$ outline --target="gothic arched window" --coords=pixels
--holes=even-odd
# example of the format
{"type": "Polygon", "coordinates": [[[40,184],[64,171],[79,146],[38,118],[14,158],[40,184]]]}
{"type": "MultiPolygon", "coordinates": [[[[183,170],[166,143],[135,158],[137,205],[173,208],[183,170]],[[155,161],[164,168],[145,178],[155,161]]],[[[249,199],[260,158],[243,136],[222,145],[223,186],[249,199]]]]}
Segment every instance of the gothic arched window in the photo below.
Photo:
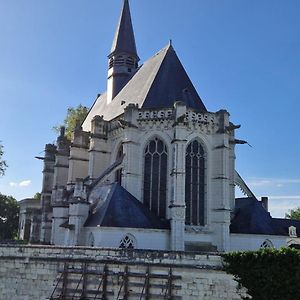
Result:
{"type": "Polygon", "coordinates": [[[134,236],[133,236],[130,234],[126,234],[121,240],[119,244],[119,248],[132,249],[134,249],[136,246],[136,242],[134,236]]]}
{"type": "Polygon", "coordinates": [[[188,146],[186,150],[186,164],[185,169],[186,173],[185,178],[185,192],[186,214],[186,225],[204,225],[205,221],[204,222],[205,215],[204,217],[205,203],[204,199],[205,191],[205,165],[204,150],[201,144],[197,140],[193,140],[188,146]]]}
{"type": "MultiPolygon", "coordinates": [[[[122,168],[118,169],[115,173],[115,181],[119,183],[121,186],[122,182],[122,168]]],[[[116,161],[120,159],[121,159],[121,158],[123,154],[123,146],[122,144],[119,148],[116,158],[116,161]]]]}
{"type": "Polygon", "coordinates": [[[166,212],[167,190],[167,161],[168,157],[167,148],[163,141],[158,138],[155,138],[148,143],[145,149],[144,156],[144,189],[143,194],[144,204],[148,206],[155,214],[162,218],[165,218],[166,212]]]}
{"type": "Polygon", "coordinates": [[[261,244],[260,248],[274,248],[273,243],[268,239],[267,239],[261,244]]]}
{"type": "Polygon", "coordinates": [[[95,241],[93,233],[90,233],[88,240],[88,242],[89,246],[94,247],[95,243],[95,241]]]}

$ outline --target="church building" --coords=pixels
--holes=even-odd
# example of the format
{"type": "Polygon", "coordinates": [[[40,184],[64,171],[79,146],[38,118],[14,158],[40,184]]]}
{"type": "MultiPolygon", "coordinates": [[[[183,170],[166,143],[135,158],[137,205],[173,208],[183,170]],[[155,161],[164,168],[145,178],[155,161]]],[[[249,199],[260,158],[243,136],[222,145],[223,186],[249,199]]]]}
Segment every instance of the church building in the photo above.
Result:
{"type": "Polygon", "coordinates": [[[235,131],[240,127],[230,120],[230,114],[224,109],[214,112],[208,111],[185,70],[171,42],[142,64],[138,55],[128,0],[124,1],[108,61],[107,91],[98,96],[83,123],[78,125],[74,131],[72,141],[68,141],[62,128],[56,144],[47,144],[45,149],[42,192],[40,209],[30,210],[30,202],[23,201],[20,219],[20,238],[24,237],[25,230],[30,241],[58,245],[77,245],[103,247],[187,251],[213,251],[254,250],[263,247],[280,247],[300,243],[300,221],[272,218],[267,209],[267,198],[258,200],[235,169],[235,146],[245,142],[235,138],[235,131]],[[245,194],[244,198],[235,199],[236,185],[245,194]],[[31,230],[26,224],[30,218],[31,230]]]}

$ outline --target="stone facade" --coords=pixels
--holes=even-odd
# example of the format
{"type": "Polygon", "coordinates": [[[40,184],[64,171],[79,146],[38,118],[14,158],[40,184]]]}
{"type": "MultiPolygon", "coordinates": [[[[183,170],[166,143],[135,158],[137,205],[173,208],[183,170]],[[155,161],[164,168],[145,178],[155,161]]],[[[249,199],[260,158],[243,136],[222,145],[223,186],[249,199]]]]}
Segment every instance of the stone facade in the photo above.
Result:
{"type": "MultiPolygon", "coordinates": [[[[247,143],[235,138],[235,132],[240,126],[233,123],[228,112],[224,109],[209,113],[183,67],[171,43],[157,53],[140,66],[136,48],[128,1],[125,0],[108,62],[107,92],[98,95],[85,120],[74,129],[72,140],[68,142],[63,127],[55,145],[46,144],[43,160],[43,180],[41,202],[41,212],[32,224],[30,241],[38,241],[44,244],[79,246],[92,245],[99,247],[119,247],[126,244],[139,249],[149,249],[187,251],[228,251],[246,248],[238,241],[245,240],[250,249],[257,249],[261,245],[259,239],[270,240],[270,236],[274,237],[273,245],[287,246],[286,238],[291,232],[296,241],[300,230],[300,223],[288,223],[284,220],[272,220],[267,210],[267,197],[260,203],[235,170],[235,145],[247,143]],[[247,197],[235,200],[235,186],[240,187],[247,197]],[[252,242],[251,233],[260,235],[256,242],[252,242]],[[244,236],[230,235],[230,231],[244,236]],[[124,239],[131,239],[129,243],[123,243],[124,239]]],[[[23,212],[22,218],[27,218],[23,212]]]]}
{"type": "MultiPolygon", "coordinates": [[[[88,274],[85,280],[87,288],[85,293],[91,293],[96,290],[101,277],[96,278],[97,271],[101,272],[105,265],[108,271],[107,286],[107,299],[116,299],[117,295],[124,297],[124,289],[120,291],[125,269],[128,273],[128,299],[140,299],[146,274],[149,271],[151,287],[149,291],[150,299],[163,298],[167,290],[168,277],[171,271],[173,278],[171,295],[172,299],[191,300],[210,300],[219,299],[236,300],[241,299],[240,292],[245,296],[245,291],[238,292],[236,283],[231,276],[221,271],[222,263],[220,256],[212,254],[198,254],[178,252],[170,252],[131,250],[101,249],[78,247],[24,246],[0,246],[0,298],[4,300],[49,299],[66,265],[71,270],[82,270],[84,262],[88,274]]],[[[75,277],[68,274],[67,290],[73,288],[72,295],[77,284],[75,277]],[[73,278],[73,287],[70,279],[73,278]]],[[[57,291],[62,283],[60,281],[57,291]]],[[[79,271],[78,278],[82,275],[79,271]]]]}
{"type": "Polygon", "coordinates": [[[40,201],[36,199],[31,198],[27,198],[20,201],[19,203],[20,207],[19,228],[19,237],[21,240],[25,240],[29,242],[35,242],[39,241],[41,228],[40,226],[41,222],[41,212],[40,201]]]}

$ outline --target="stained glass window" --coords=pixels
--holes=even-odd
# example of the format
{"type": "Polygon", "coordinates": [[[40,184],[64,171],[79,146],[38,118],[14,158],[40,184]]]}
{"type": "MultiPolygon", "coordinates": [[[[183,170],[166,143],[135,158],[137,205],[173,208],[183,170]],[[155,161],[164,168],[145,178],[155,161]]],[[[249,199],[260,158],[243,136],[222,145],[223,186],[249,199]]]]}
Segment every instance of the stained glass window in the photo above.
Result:
{"type": "MultiPolygon", "coordinates": [[[[115,181],[118,182],[121,186],[122,182],[122,169],[123,168],[119,169],[115,172],[115,181]]],[[[121,158],[123,154],[123,147],[122,144],[119,148],[116,159],[117,160],[121,158]]]]}
{"type": "Polygon", "coordinates": [[[204,150],[201,144],[197,140],[193,140],[188,146],[186,152],[186,162],[185,191],[186,213],[186,225],[195,225],[197,226],[205,224],[204,217],[205,203],[204,199],[205,191],[204,192],[205,184],[205,165],[204,150]]]}
{"type": "Polygon", "coordinates": [[[155,214],[162,218],[165,218],[166,212],[167,190],[167,161],[168,155],[166,145],[160,139],[156,138],[149,142],[145,149],[144,156],[144,190],[143,194],[144,204],[148,206],[155,214]]]}

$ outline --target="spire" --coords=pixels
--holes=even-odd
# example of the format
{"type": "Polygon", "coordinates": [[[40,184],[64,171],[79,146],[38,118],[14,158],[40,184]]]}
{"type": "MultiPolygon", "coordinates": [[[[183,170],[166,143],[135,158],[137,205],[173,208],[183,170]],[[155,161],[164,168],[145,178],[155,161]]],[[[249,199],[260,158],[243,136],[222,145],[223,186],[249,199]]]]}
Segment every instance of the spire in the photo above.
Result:
{"type": "Polygon", "coordinates": [[[107,103],[110,103],[114,98],[123,88],[127,84],[138,68],[139,56],[138,58],[136,47],[133,29],[130,12],[129,4],[128,0],[124,0],[124,2],[121,14],[114,39],[112,44],[111,53],[108,57],[109,60],[108,65],[108,72],[107,103]]]}
{"type": "Polygon", "coordinates": [[[117,28],[113,42],[110,56],[111,56],[118,52],[124,52],[135,56],[138,57],[136,47],[135,40],[132,23],[131,18],[130,9],[128,0],[124,0],[123,6],[117,28]]]}

